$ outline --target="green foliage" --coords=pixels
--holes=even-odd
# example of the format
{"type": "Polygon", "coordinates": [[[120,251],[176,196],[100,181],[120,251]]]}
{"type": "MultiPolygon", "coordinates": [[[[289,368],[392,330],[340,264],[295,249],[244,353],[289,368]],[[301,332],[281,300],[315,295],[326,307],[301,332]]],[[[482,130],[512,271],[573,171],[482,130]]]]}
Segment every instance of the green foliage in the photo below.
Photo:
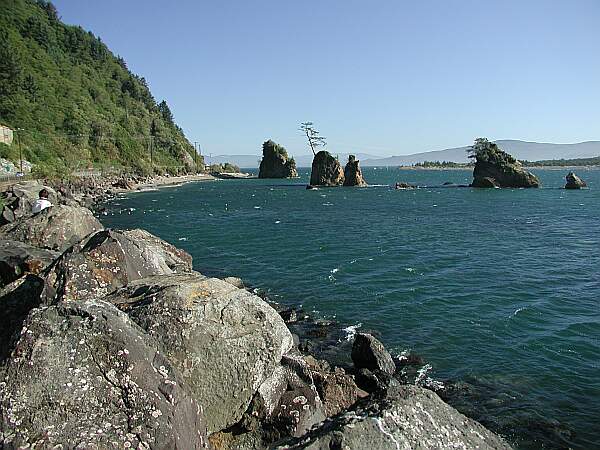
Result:
{"type": "Polygon", "coordinates": [[[553,167],[586,166],[600,166],[600,156],[595,157],[587,158],[563,159],[551,160],[529,161],[522,161],[523,165],[531,167],[534,166],[549,166],[553,167]]]}
{"type": "Polygon", "coordinates": [[[486,138],[476,138],[474,144],[466,150],[469,154],[469,158],[475,159],[479,162],[488,162],[494,164],[516,164],[517,160],[509,154],[501,150],[496,143],[491,142],[486,138]]]}
{"type": "Polygon", "coordinates": [[[175,171],[183,167],[182,151],[194,156],[194,148],[174,121],[170,108],[164,100],[158,104],[153,97],[144,78],[131,73],[123,59],[112,54],[101,39],[77,26],[69,26],[60,22],[56,9],[50,2],[42,0],[12,0],[4,3],[0,18],[0,122],[14,129],[24,129],[19,133],[25,157],[35,163],[48,165],[38,170],[45,171],[61,166],[68,170],[92,164],[116,164],[141,170],[150,170],[149,137],[154,135],[154,154],[157,164],[173,167],[175,171]]]}
{"type": "Polygon", "coordinates": [[[216,164],[210,165],[208,169],[210,173],[216,174],[221,173],[240,173],[240,168],[236,165],[227,162],[223,164],[216,164]]]}
{"type": "Polygon", "coordinates": [[[287,150],[282,146],[269,139],[263,143],[262,149],[263,153],[263,157],[273,153],[281,155],[287,159],[288,155],[287,150]]]}

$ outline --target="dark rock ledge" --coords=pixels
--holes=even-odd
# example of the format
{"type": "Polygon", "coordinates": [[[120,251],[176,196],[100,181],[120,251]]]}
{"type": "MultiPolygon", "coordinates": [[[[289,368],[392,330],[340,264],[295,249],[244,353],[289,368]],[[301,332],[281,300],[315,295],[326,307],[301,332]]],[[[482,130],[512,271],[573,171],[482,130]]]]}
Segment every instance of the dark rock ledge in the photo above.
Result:
{"type": "MultiPolygon", "coordinates": [[[[36,247],[18,245],[25,229],[36,235],[38,219],[21,214],[0,231],[16,254],[0,267],[5,285],[0,296],[0,448],[110,448],[175,449],[346,448],[350,449],[447,448],[510,448],[502,439],[447,405],[433,391],[406,384],[397,362],[373,335],[357,334],[345,368],[319,358],[318,342],[329,324],[314,321],[308,333],[317,338],[312,343],[291,332],[301,325],[304,317],[291,310],[280,314],[261,297],[243,288],[242,280],[210,278],[192,270],[191,256],[143,230],[97,230],[80,228],[91,212],[71,202],[69,212],[73,220],[43,220],[43,234],[59,237],[55,241],[31,240],[36,247]]],[[[70,202],[57,189],[58,205],[70,202]]],[[[52,216],[61,210],[53,206],[45,215],[52,216]]]]}

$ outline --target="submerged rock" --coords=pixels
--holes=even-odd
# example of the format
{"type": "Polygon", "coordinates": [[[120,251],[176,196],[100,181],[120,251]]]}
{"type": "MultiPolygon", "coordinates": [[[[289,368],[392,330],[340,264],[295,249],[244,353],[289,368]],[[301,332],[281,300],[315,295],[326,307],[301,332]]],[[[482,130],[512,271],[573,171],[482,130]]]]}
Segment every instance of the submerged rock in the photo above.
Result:
{"type": "Polygon", "coordinates": [[[207,448],[208,444],[201,406],[190,397],[186,391],[179,373],[162,354],[150,345],[151,341],[127,316],[108,303],[96,300],[86,300],[76,303],[67,303],[33,310],[25,322],[24,327],[12,353],[0,369],[3,381],[0,385],[0,448],[130,448],[163,449],[169,448],[194,449],[207,448]]]}
{"type": "Polygon", "coordinates": [[[317,153],[314,158],[312,164],[312,168],[310,182],[310,186],[341,186],[344,182],[344,173],[338,159],[333,157],[329,152],[322,150],[317,153]]]}
{"type": "Polygon", "coordinates": [[[263,157],[260,164],[259,173],[259,178],[291,178],[298,177],[298,175],[294,158],[290,158],[285,148],[271,140],[269,140],[263,143],[262,152],[263,150],[263,157]]]}
{"type": "Polygon", "coordinates": [[[415,186],[405,182],[396,182],[395,185],[395,189],[398,190],[404,190],[413,189],[417,188],[415,186]]]}
{"type": "Polygon", "coordinates": [[[573,172],[569,172],[566,176],[566,180],[565,189],[580,189],[588,186],[587,185],[587,184],[573,172]]]}
{"type": "Polygon", "coordinates": [[[239,421],[261,384],[272,374],[282,358],[292,347],[292,335],[277,312],[261,299],[246,290],[240,289],[220,279],[208,278],[196,273],[165,276],[158,276],[131,282],[107,299],[129,314],[135,322],[162,344],[166,354],[175,366],[179,368],[194,396],[204,406],[210,433],[224,429],[239,421]]]}
{"type": "Polygon", "coordinates": [[[192,268],[192,259],[190,255],[142,229],[120,231],[108,229],[94,234],[65,251],[48,269],[44,276],[46,284],[45,294],[49,302],[58,301],[80,300],[92,297],[102,297],[135,280],[154,275],[166,275],[178,272],[190,272],[192,268]]]}
{"type": "Polygon", "coordinates": [[[359,162],[354,155],[349,155],[348,161],[345,167],[344,172],[344,186],[357,186],[362,187],[367,186],[367,184],[363,177],[362,172],[359,166],[359,162]]]}
{"type": "Polygon", "coordinates": [[[102,224],[95,218],[89,209],[76,206],[58,205],[42,210],[39,214],[23,216],[13,222],[0,227],[0,238],[25,242],[35,246],[57,251],[63,251],[92,233],[103,229],[102,224]]]}
{"type": "Polygon", "coordinates": [[[12,282],[27,273],[37,274],[47,267],[60,253],[49,250],[38,248],[23,242],[8,240],[0,240],[0,286],[4,286],[12,282]]]}
{"type": "Polygon", "coordinates": [[[470,149],[471,155],[476,161],[473,174],[474,179],[470,187],[503,187],[523,188],[540,187],[540,182],[538,178],[523,168],[520,162],[507,153],[503,151],[494,143],[480,137],[470,149]]]}
{"type": "Polygon", "coordinates": [[[396,369],[393,359],[382,343],[370,334],[362,333],[357,333],[355,337],[351,355],[356,369],[367,369],[373,371],[380,371],[392,375],[396,369]]]}
{"type": "Polygon", "coordinates": [[[278,449],[297,449],[326,450],[334,448],[354,450],[364,449],[383,450],[437,449],[442,450],[451,448],[507,450],[511,448],[504,440],[473,420],[466,417],[445,403],[434,392],[414,386],[399,386],[389,391],[383,398],[368,397],[358,408],[339,415],[297,439],[284,442],[278,449]]]}

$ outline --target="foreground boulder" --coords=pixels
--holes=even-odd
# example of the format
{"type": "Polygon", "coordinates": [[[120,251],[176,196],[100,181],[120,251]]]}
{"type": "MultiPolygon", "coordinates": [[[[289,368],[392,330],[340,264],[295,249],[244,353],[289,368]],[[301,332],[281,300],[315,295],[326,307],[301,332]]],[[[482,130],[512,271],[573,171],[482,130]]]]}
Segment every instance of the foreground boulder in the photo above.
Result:
{"type": "Polygon", "coordinates": [[[566,177],[566,180],[565,189],[579,189],[587,187],[587,184],[573,172],[569,172],[566,177]]]}
{"type": "Polygon", "coordinates": [[[434,392],[415,386],[398,386],[381,398],[370,397],[355,409],[339,415],[298,439],[285,442],[279,449],[295,449],[328,450],[334,448],[353,450],[371,449],[375,450],[446,449],[452,448],[465,449],[507,449],[511,448],[503,439],[489,431],[473,420],[466,417],[445,403],[434,392]]]}
{"type": "Polygon", "coordinates": [[[283,357],[281,363],[267,379],[261,384],[248,409],[238,424],[230,429],[211,435],[210,439],[217,449],[247,449],[270,448],[274,442],[293,436],[301,436],[315,425],[328,417],[335,415],[355,403],[360,392],[352,378],[339,368],[331,370],[327,362],[317,360],[310,356],[303,356],[293,351],[283,357]]]}
{"type": "Polygon", "coordinates": [[[314,158],[312,164],[312,168],[310,182],[310,186],[341,186],[344,182],[344,173],[338,160],[332,156],[329,152],[322,150],[317,153],[314,158]]]}
{"type": "Polygon", "coordinates": [[[471,187],[478,187],[487,188],[491,187],[514,188],[523,188],[540,187],[540,182],[538,178],[523,168],[520,162],[507,153],[503,151],[494,143],[482,138],[478,138],[473,146],[469,148],[470,157],[476,159],[473,175],[474,178],[471,187]]]}
{"type": "Polygon", "coordinates": [[[285,148],[269,139],[268,141],[264,142],[262,147],[263,155],[259,169],[259,178],[291,178],[298,177],[295,160],[289,157],[285,148]]]}
{"type": "Polygon", "coordinates": [[[391,356],[382,343],[370,334],[362,333],[357,333],[353,344],[351,356],[354,364],[357,369],[367,369],[371,371],[381,371],[391,375],[395,372],[395,364],[391,356]]]}
{"type": "Polygon", "coordinates": [[[359,166],[359,162],[354,155],[349,155],[348,161],[345,167],[344,172],[344,186],[357,186],[362,187],[367,186],[367,184],[363,177],[362,172],[359,166]]]}
{"type": "Polygon", "coordinates": [[[4,286],[12,282],[27,273],[37,274],[49,265],[60,254],[49,250],[38,248],[23,242],[8,240],[0,240],[0,286],[4,286]]]}
{"type": "Polygon", "coordinates": [[[108,300],[127,313],[140,326],[161,343],[173,364],[178,367],[196,399],[204,406],[210,433],[226,428],[239,421],[260,386],[274,371],[284,354],[290,350],[293,344],[292,335],[277,312],[261,299],[247,291],[236,287],[220,279],[208,278],[196,273],[165,276],[158,276],[131,282],[124,288],[110,296],[108,300]]]}
{"type": "Polygon", "coordinates": [[[103,229],[102,225],[89,209],[76,206],[58,205],[46,209],[35,215],[24,216],[10,223],[0,227],[0,237],[23,242],[39,247],[57,251],[63,251],[92,233],[103,229]]]}
{"type": "Polygon", "coordinates": [[[0,384],[0,448],[144,448],[148,449],[187,448],[194,449],[207,448],[207,441],[201,406],[190,398],[183,386],[181,376],[165,357],[153,348],[149,339],[125,314],[103,301],[87,300],[83,302],[64,304],[33,310],[27,320],[10,358],[5,362],[0,371],[4,382],[0,384]]]}
{"type": "Polygon", "coordinates": [[[0,361],[3,361],[9,354],[12,348],[12,340],[19,337],[24,322],[31,310],[41,305],[41,295],[43,291],[44,284],[43,279],[33,274],[29,274],[18,279],[0,290],[0,320],[0,361]]]}
{"type": "Polygon", "coordinates": [[[108,229],[94,234],[65,251],[47,270],[44,275],[46,286],[45,296],[48,302],[80,300],[92,297],[102,297],[135,280],[154,275],[166,275],[178,272],[190,272],[192,268],[192,259],[190,255],[142,229],[119,231],[108,229]]]}
{"type": "Polygon", "coordinates": [[[39,197],[39,193],[42,189],[46,189],[49,193],[49,201],[55,205],[59,203],[59,198],[56,192],[53,188],[42,184],[37,181],[23,181],[15,184],[9,187],[7,191],[2,193],[3,201],[5,205],[0,218],[0,224],[8,223],[20,218],[31,214],[32,206],[39,197]]]}

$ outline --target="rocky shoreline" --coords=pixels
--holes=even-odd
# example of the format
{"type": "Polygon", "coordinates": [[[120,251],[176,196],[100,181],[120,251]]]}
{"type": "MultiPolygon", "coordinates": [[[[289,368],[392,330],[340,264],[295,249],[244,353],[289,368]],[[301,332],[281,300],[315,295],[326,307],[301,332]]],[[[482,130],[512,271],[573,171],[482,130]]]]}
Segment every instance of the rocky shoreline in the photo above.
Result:
{"type": "Polygon", "coordinates": [[[352,341],[345,341],[347,363],[341,367],[323,358],[342,339],[330,336],[331,324],[306,317],[300,310],[278,308],[244,287],[240,279],[209,277],[192,270],[192,256],[143,230],[106,230],[87,208],[117,193],[139,187],[150,180],[112,180],[110,195],[97,185],[57,184],[51,187],[55,206],[31,217],[26,208],[41,186],[18,187],[12,191],[13,220],[0,227],[2,286],[0,304],[4,312],[0,336],[0,440],[3,448],[54,448],[185,448],[248,449],[269,448],[511,448],[502,439],[446,404],[431,390],[413,384],[405,377],[407,361],[392,357],[373,335],[357,333],[352,341]]]}

